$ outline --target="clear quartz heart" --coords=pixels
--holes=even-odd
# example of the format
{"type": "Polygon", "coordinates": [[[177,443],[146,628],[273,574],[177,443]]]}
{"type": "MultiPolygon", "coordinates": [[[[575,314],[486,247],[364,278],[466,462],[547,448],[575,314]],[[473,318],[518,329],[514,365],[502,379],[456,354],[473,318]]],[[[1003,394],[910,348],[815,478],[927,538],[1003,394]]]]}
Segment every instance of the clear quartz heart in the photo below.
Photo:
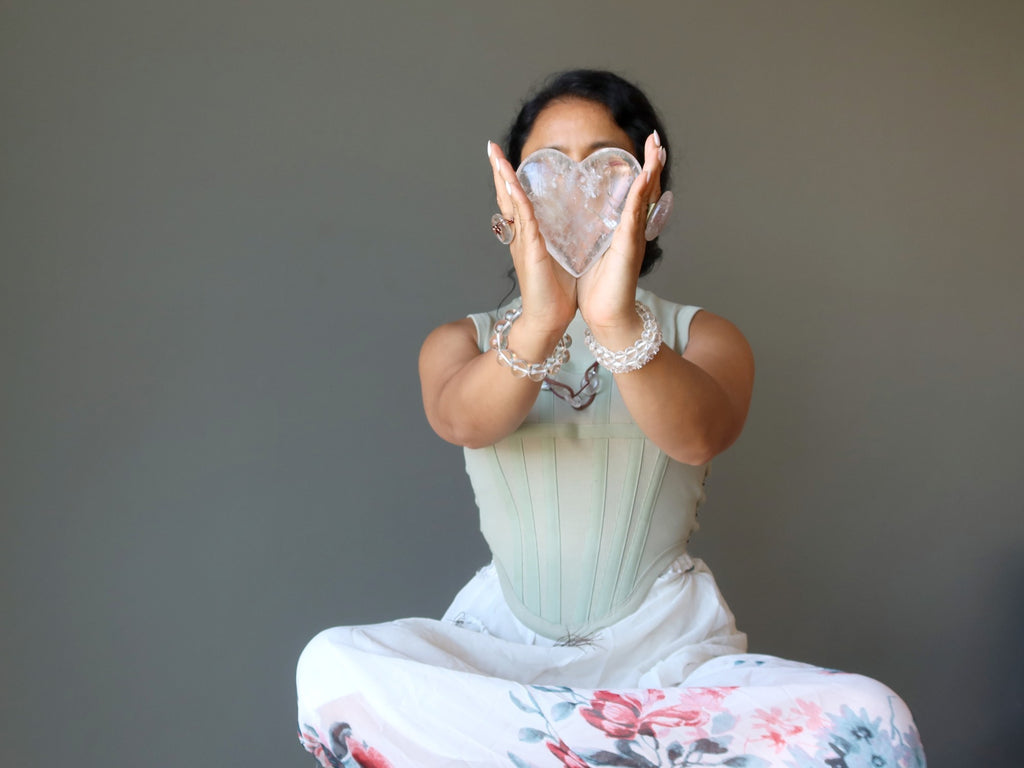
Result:
{"type": "Polygon", "coordinates": [[[517,172],[521,185],[531,201],[538,224],[549,252],[556,261],[575,277],[579,277],[594,265],[607,250],[620,219],[629,189],[641,170],[639,163],[629,152],[615,148],[604,148],[593,153],[579,163],[558,150],[547,148],[533,153],[523,160],[517,172]]]}

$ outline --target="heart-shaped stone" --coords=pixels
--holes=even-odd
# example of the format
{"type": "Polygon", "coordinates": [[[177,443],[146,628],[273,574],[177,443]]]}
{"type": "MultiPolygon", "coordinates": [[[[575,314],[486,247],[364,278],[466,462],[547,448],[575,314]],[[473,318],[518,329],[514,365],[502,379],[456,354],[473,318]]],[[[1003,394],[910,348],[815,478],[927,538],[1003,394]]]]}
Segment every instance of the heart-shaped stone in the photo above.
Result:
{"type": "Polygon", "coordinates": [[[547,148],[535,152],[524,159],[517,171],[517,177],[530,200],[549,254],[573,276],[579,277],[595,264],[608,248],[622,212],[630,186],[641,171],[640,165],[630,153],[616,148],[605,148],[596,151],[579,163],[558,150],[547,148]]]}

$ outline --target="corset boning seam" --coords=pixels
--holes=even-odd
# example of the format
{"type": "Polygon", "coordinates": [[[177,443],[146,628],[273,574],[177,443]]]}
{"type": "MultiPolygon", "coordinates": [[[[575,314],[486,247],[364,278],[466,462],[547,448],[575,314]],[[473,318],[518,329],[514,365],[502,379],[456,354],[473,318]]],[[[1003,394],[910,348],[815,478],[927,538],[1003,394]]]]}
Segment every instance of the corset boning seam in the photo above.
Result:
{"type": "Polygon", "coordinates": [[[615,622],[637,607],[658,575],[685,551],[690,529],[687,505],[658,504],[670,459],[633,428],[631,439],[623,440],[619,429],[610,430],[628,455],[619,493],[608,500],[609,439],[585,440],[591,475],[579,486],[559,487],[558,438],[539,430],[526,430],[491,446],[472,452],[487,463],[486,479],[477,490],[481,513],[481,529],[490,546],[502,590],[511,610],[525,625],[547,637],[587,634],[615,622]],[[664,542],[650,540],[657,515],[662,518],[657,528],[664,542]],[[576,494],[586,485],[591,499],[576,502],[576,494]],[[652,547],[661,543],[660,552],[651,552],[652,547]]]}

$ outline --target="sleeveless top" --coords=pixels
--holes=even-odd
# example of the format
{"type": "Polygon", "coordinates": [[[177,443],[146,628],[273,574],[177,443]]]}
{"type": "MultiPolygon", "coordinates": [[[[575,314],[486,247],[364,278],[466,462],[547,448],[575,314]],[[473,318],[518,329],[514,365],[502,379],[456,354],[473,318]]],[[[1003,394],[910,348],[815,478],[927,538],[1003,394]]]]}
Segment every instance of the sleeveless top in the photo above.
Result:
{"type": "MultiPolygon", "coordinates": [[[[490,548],[504,597],[515,616],[538,635],[565,640],[586,636],[625,617],[639,606],[656,577],[685,551],[690,534],[697,528],[697,508],[704,499],[704,484],[710,465],[692,466],[673,461],[642,433],[631,417],[609,372],[600,368],[600,390],[590,406],[580,411],[543,389],[521,427],[492,446],[465,450],[466,467],[480,512],[481,531],[490,548]]],[[[690,321],[700,308],[666,302],[641,289],[636,298],[651,307],[661,327],[665,344],[682,354],[688,342],[690,321]]],[[[577,390],[585,371],[595,361],[583,341],[585,326],[579,312],[567,330],[573,340],[571,358],[555,378],[577,390]]],[[[504,313],[505,308],[473,316],[481,351],[487,351],[494,322],[504,313]]]]}

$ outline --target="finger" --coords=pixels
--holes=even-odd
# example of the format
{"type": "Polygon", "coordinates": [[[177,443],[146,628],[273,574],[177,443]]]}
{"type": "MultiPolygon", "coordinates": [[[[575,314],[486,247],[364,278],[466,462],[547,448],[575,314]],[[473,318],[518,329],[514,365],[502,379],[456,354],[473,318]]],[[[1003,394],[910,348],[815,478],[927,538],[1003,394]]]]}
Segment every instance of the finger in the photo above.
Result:
{"type": "Polygon", "coordinates": [[[534,212],[532,203],[522,186],[510,163],[503,159],[499,167],[500,184],[513,208],[517,237],[521,236],[528,241],[541,237],[534,212]]]}
{"type": "Polygon", "coordinates": [[[648,201],[652,192],[657,189],[657,176],[660,172],[659,161],[656,157],[657,153],[646,153],[647,159],[645,166],[633,182],[628,193],[617,230],[617,235],[620,230],[627,239],[634,239],[644,230],[646,223],[646,215],[648,208],[648,201]]]}
{"type": "Polygon", "coordinates": [[[626,230],[626,237],[633,237],[646,228],[647,213],[651,205],[657,201],[661,194],[660,175],[667,159],[667,154],[656,131],[646,139],[644,150],[645,162],[640,174],[634,181],[622,213],[619,228],[626,230]]]}
{"type": "Polygon", "coordinates": [[[514,219],[512,200],[508,193],[502,172],[502,164],[508,165],[500,146],[491,141],[487,141],[487,152],[491,167],[495,189],[497,205],[502,216],[506,219],[514,219]]]}
{"type": "Polygon", "coordinates": [[[644,170],[649,173],[654,183],[652,184],[648,194],[647,203],[651,204],[655,203],[661,194],[660,176],[667,163],[667,151],[662,145],[660,137],[656,130],[647,138],[644,155],[645,159],[644,170]]]}
{"type": "Polygon", "coordinates": [[[500,214],[512,229],[512,239],[510,244],[514,265],[518,271],[519,265],[518,255],[521,251],[521,244],[524,240],[523,229],[521,224],[522,216],[518,205],[512,194],[512,186],[508,179],[512,179],[518,184],[515,174],[500,147],[495,143],[488,140],[487,151],[491,166],[497,202],[500,214]]]}

